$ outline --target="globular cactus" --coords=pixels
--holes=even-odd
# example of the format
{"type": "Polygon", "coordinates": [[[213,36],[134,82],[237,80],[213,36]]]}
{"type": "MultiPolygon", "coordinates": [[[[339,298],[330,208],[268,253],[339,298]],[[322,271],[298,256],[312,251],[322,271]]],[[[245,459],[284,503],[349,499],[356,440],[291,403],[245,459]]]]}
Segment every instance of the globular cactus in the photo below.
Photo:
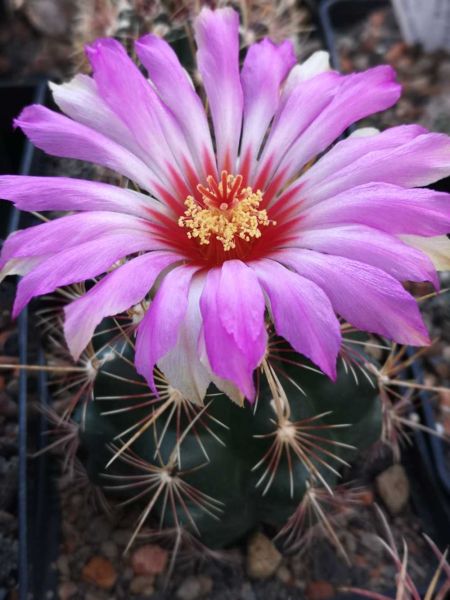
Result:
{"type": "MultiPolygon", "coordinates": [[[[95,367],[96,373],[92,402],[79,407],[81,453],[91,481],[103,488],[108,496],[126,505],[135,501],[143,508],[135,533],[144,525],[161,529],[188,530],[209,547],[222,547],[234,541],[261,524],[267,524],[278,532],[295,514],[311,485],[332,496],[342,466],[379,438],[381,429],[381,409],[377,392],[366,377],[355,378],[355,372],[344,358],[340,361],[338,380],[334,384],[281,340],[274,337],[269,346],[269,352],[257,375],[258,395],[255,405],[238,406],[216,389],[211,388],[203,406],[196,405],[185,398],[161,376],[157,376],[159,396],[155,396],[134,369],[132,336],[125,328],[109,323],[96,341],[95,367]]],[[[350,340],[346,350],[362,357],[350,340]]],[[[289,539],[291,545],[299,540],[289,539]]]]}

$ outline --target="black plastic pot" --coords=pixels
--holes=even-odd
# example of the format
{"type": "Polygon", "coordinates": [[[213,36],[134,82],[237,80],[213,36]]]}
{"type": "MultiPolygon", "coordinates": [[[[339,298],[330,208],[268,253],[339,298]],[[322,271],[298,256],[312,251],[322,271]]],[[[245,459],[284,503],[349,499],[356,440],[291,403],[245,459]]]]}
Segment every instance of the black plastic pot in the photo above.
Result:
{"type": "MultiPolygon", "coordinates": [[[[405,466],[412,482],[413,501],[420,516],[431,531],[435,531],[435,540],[443,546],[450,544],[450,473],[444,458],[444,442],[437,436],[414,430],[414,446],[405,454],[405,466]]],[[[319,20],[323,36],[329,51],[333,66],[339,69],[340,59],[336,40],[339,32],[367,17],[371,12],[389,5],[386,0],[324,0],[319,7],[319,20]]],[[[419,396],[422,424],[431,429],[437,430],[429,393],[421,392],[419,396]]],[[[412,367],[412,375],[416,381],[423,382],[423,370],[420,362],[416,361],[412,367]]],[[[433,186],[439,189],[449,191],[449,183],[448,179],[433,186]]]]}

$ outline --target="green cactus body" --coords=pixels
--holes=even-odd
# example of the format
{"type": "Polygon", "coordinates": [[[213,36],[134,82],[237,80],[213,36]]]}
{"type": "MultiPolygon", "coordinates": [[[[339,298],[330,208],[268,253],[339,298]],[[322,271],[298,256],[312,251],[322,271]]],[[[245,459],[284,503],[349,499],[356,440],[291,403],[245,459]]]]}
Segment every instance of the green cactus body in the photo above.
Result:
{"type": "Polygon", "coordinates": [[[376,391],[363,376],[357,385],[353,375],[340,364],[336,384],[313,370],[303,357],[290,352],[282,363],[283,375],[279,378],[271,360],[265,361],[259,376],[259,392],[256,408],[247,403],[240,407],[234,404],[223,394],[212,388],[204,407],[197,407],[177,396],[175,391],[162,386],[160,398],[155,398],[142,378],[137,375],[133,363],[133,349],[127,338],[117,338],[96,354],[100,364],[94,390],[94,401],[89,403],[83,417],[81,446],[90,478],[97,484],[106,487],[110,494],[125,502],[134,498],[144,506],[150,506],[153,517],[158,517],[160,528],[182,527],[198,536],[203,543],[213,548],[225,547],[262,523],[271,526],[277,531],[283,526],[299,505],[309,484],[332,488],[338,481],[337,469],[380,437],[381,413],[376,391]],[[123,452],[106,468],[116,449],[123,452]],[[166,491],[176,478],[172,496],[166,491]],[[137,408],[120,412],[113,411],[133,406],[137,408]],[[140,427],[146,430],[136,435],[140,427]]]}

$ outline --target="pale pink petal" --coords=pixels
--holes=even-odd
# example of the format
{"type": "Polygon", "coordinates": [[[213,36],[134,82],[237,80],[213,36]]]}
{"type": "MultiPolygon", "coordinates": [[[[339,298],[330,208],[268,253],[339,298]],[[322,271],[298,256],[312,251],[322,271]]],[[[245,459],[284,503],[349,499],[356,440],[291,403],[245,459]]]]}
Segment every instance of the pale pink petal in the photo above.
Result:
{"type": "Polygon", "coordinates": [[[431,281],[437,289],[439,286],[439,281],[433,265],[427,256],[421,252],[403,243],[394,236],[372,228],[359,225],[344,225],[326,229],[315,229],[303,231],[291,245],[360,261],[383,270],[400,281],[431,281]]]}
{"type": "Polygon", "coordinates": [[[185,70],[181,65],[174,51],[166,41],[150,33],[140,39],[135,43],[136,53],[145,67],[161,98],[176,118],[185,136],[194,156],[199,175],[205,177],[210,174],[215,175],[215,159],[209,126],[203,105],[192,84],[185,70]],[[213,172],[210,167],[214,167],[213,172]]]}
{"type": "MultiPolygon", "coordinates": [[[[68,248],[74,247],[85,242],[97,239],[101,236],[125,233],[131,236],[135,233],[141,237],[147,236],[149,244],[155,245],[152,237],[151,224],[147,221],[132,216],[109,212],[93,212],[82,213],[66,216],[25,229],[17,231],[10,235],[4,243],[1,254],[1,266],[12,258],[36,256],[57,253],[68,248]]],[[[165,245],[159,244],[160,249],[165,245]]]]}
{"type": "Polygon", "coordinates": [[[267,342],[267,334],[264,322],[264,313],[265,303],[263,294],[254,272],[239,260],[228,260],[220,267],[211,269],[208,273],[200,303],[204,326],[203,332],[208,359],[214,373],[220,377],[234,383],[251,402],[254,398],[255,392],[253,381],[253,372],[263,359],[267,342]]]}
{"type": "Polygon", "coordinates": [[[390,107],[399,99],[400,87],[395,81],[395,74],[391,67],[379,66],[362,73],[340,76],[332,72],[316,76],[298,86],[300,96],[302,88],[308,89],[314,85],[316,79],[332,85],[325,91],[328,96],[327,102],[314,100],[320,111],[313,114],[313,118],[304,119],[303,115],[297,114],[298,108],[293,104],[294,90],[283,108],[283,114],[276,118],[284,122],[284,127],[288,132],[283,143],[278,142],[273,148],[269,138],[264,154],[265,160],[274,160],[283,174],[282,182],[286,182],[295,175],[313,158],[323,151],[353,123],[369,115],[390,107]],[[300,116],[302,127],[298,128],[297,121],[300,116]]]}
{"type": "Polygon", "coordinates": [[[292,43],[288,40],[279,45],[274,44],[269,39],[265,39],[260,42],[251,45],[247,52],[241,73],[241,79],[244,98],[244,119],[240,153],[244,161],[252,161],[256,160],[260,147],[272,119],[279,105],[280,99],[280,86],[290,70],[296,62],[295,52],[292,43]]]}
{"type": "Polygon", "coordinates": [[[239,72],[239,14],[230,7],[214,10],[204,7],[195,21],[194,27],[196,40],[198,48],[197,55],[197,63],[207,95],[213,122],[216,142],[218,166],[219,170],[225,169],[232,173],[235,169],[236,160],[241,132],[243,104],[243,96],[239,72]]]}
{"type": "Polygon", "coordinates": [[[280,168],[286,171],[283,181],[287,181],[294,176],[313,158],[325,150],[333,142],[352,124],[369,115],[386,109],[393,105],[398,100],[401,90],[400,86],[395,80],[395,73],[390,66],[379,66],[360,73],[353,74],[342,77],[340,85],[333,99],[320,114],[290,147],[280,164],[280,168]]]}
{"type": "Polygon", "coordinates": [[[314,282],[323,289],[331,301],[334,310],[350,323],[359,329],[379,334],[400,343],[420,346],[429,344],[430,341],[415,299],[407,293],[398,281],[380,269],[367,264],[341,257],[328,255],[308,250],[284,250],[274,254],[273,258],[289,266],[301,275],[314,282]]]}
{"type": "Polygon", "coordinates": [[[406,189],[395,185],[379,183],[372,183],[364,185],[357,186],[321,202],[302,212],[302,218],[301,227],[305,229],[350,224],[359,224],[369,226],[391,234],[410,234],[424,236],[434,236],[450,232],[450,194],[424,189],[406,189]]]}
{"type": "Polygon", "coordinates": [[[158,366],[173,387],[180,391],[184,397],[197,404],[202,405],[208,388],[212,382],[235,402],[241,406],[243,397],[233,384],[219,378],[213,374],[207,361],[202,362],[200,358],[201,351],[198,347],[203,345],[202,334],[202,321],[199,303],[205,280],[205,275],[201,273],[194,275],[190,286],[187,310],[183,321],[180,326],[176,345],[158,362],[158,366]]]}
{"type": "Polygon", "coordinates": [[[23,276],[30,272],[39,264],[45,260],[50,256],[48,254],[44,256],[20,258],[14,258],[5,262],[3,266],[1,266],[0,271],[0,284],[8,276],[16,275],[23,276]]]}
{"type": "Polygon", "coordinates": [[[168,166],[177,163],[182,175],[186,163],[190,163],[189,151],[183,134],[173,115],[164,105],[153,88],[140,72],[119,42],[110,38],[97,40],[85,49],[93,69],[95,82],[103,99],[128,128],[141,148],[150,164],[154,167],[161,179],[171,182],[167,177],[169,173],[168,166]],[[132,103],[132,109],[130,110],[130,98],[132,103]]]}
{"type": "Polygon", "coordinates": [[[283,97],[280,108],[275,116],[269,135],[261,156],[255,176],[254,186],[262,188],[271,177],[278,167],[283,157],[295,141],[326,108],[332,101],[339,88],[341,76],[334,72],[325,72],[306,81],[302,81],[283,97]]]}
{"type": "Polygon", "coordinates": [[[150,252],[132,259],[108,274],[85,294],[65,307],[65,315],[64,332],[67,343],[73,357],[76,361],[91,339],[97,326],[106,317],[120,313],[141,301],[149,292],[160,273],[170,265],[182,259],[177,254],[162,252],[150,252]]]}
{"type": "Polygon", "coordinates": [[[301,194],[307,206],[359,185],[374,182],[382,182],[407,187],[416,187],[428,185],[450,174],[450,137],[443,134],[429,133],[417,126],[404,126],[387,130],[377,135],[365,138],[350,138],[339,143],[302,176],[298,183],[301,187],[301,194]]]}
{"type": "Polygon", "coordinates": [[[6,175],[0,177],[0,198],[12,201],[17,208],[26,211],[112,211],[152,220],[160,214],[168,216],[171,214],[164,204],[149,196],[132,190],[99,182],[65,177],[47,177],[6,175]]]}
{"type": "Polygon", "coordinates": [[[106,136],[68,118],[39,105],[31,105],[23,110],[15,122],[35,145],[50,155],[87,161],[107,167],[123,175],[136,182],[142,188],[151,192],[154,188],[154,178],[152,172],[143,162],[124,147],[109,139],[106,136]]]}
{"type": "Polygon", "coordinates": [[[340,325],[335,315],[330,301],[322,289],[311,281],[289,270],[275,261],[265,259],[251,263],[270,301],[270,308],[277,334],[285,338],[293,348],[310,359],[334,380],[336,376],[336,361],[341,342],[340,325]]]}
{"type": "Polygon", "coordinates": [[[87,280],[97,276],[105,272],[118,260],[129,254],[141,251],[159,249],[153,240],[145,233],[134,230],[123,232],[117,232],[99,236],[95,239],[68,248],[42,262],[21,280],[18,287],[13,313],[15,317],[32,298],[52,292],[59,287],[87,280]]]}
{"type": "Polygon", "coordinates": [[[62,84],[48,83],[55,102],[62,112],[74,120],[104,135],[127,149],[142,160],[146,160],[145,154],[130,130],[126,125],[105,102],[98,90],[95,81],[89,76],[82,74],[77,74],[71,81],[62,84]]]}
{"type": "Polygon", "coordinates": [[[308,80],[320,74],[331,70],[330,63],[330,57],[328,52],[320,50],[313,53],[308,59],[301,63],[294,66],[290,73],[285,83],[283,93],[289,93],[299,82],[308,80]]]}
{"type": "Polygon", "coordinates": [[[450,239],[445,235],[427,238],[411,235],[404,235],[399,236],[405,243],[424,252],[430,259],[437,271],[445,271],[450,270],[450,239]]]}
{"type": "Polygon", "coordinates": [[[177,344],[180,328],[184,320],[188,304],[188,296],[191,280],[198,268],[182,265],[169,272],[163,279],[154,299],[139,326],[137,335],[135,361],[136,369],[147,381],[152,390],[156,392],[153,373],[155,365],[177,344]]]}

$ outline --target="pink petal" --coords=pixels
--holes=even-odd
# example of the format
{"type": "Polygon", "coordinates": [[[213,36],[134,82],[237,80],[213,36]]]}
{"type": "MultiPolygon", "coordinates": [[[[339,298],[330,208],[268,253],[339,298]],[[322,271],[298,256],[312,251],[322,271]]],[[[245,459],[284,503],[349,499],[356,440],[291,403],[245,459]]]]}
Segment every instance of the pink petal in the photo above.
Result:
{"type": "Polygon", "coordinates": [[[158,362],[158,366],[165,375],[171,386],[180,391],[184,397],[195,403],[202,405],[208,388],[212,382],[235,402],[240,405],[242,404],[242,396],[235,386],[213,374],[208,364],[201,361],[199,353],[199,343],[202,333],[202,321],[200,309],[200,297],[204,287],[205,275],[201,273],[194,275],[189,289],[188,304],[185,316],[180,326],[177,342],[173,348],[158,362]]]}
{"type": "Polygon", "coordinates": [[[104,318],[124,311],[141,301],[150,290],[159,274],[166,268],[181,258],[175,254],[162,252],[151,252],[132,259],[108,274],[85,294],[65,307],[65,316],[64,331],[68,346],[75,360],[78,360],[81,353],[90,341],[97,326],[104,318]]]}
{"type": "Polygon", "coordinates": [[[95,239],[101,236],[125,233],[131,236],[135,233],[148,239],[148,243],[155,245],[152,239],[150,223],[129,215],[114,213],[92,211],[63,217],[12,233],[4,243],[1,255],[1,265],[12,258],[36,256],[58,253],[64,250],[95,239]]]}
{"type": "Polygon", "coordinates": [[[295,141],[326,108],[332,101],[338,89],[342,78],[336,72],[325,72],[305,81],[301,81],[291,90],[282,96],[280,107],[274,118],[268,139],[263,150],[256,174],[256,182],[260,181],[260,177],[264,177],[262,185],[256,184],[260,188],[275,172],[285,154],[295,141]]]}
{"type": "Polygon", "coordinates": [[[147,158],[130,130],[126,125],[107,104],[99,93],[96,83],[90,76],[79,74],[68,82],[61,84],[50,83],[49,86],[56,104],[70,118],[102,134],[125,148],[145,162],[147,158]]]}
{"type": "Polygon", "coordinates": [[[216,173],[207,168],[215,163],[215,159],[209,126],[203,105],[193,86],[186,72],[180,63],[175,53],[167,42],[153,34],[149,34],[139,39],[135,44],[136,51],[138,56],[145,67],[161,98],[176,118],[184,134],[195,159],[199,175],[205,177],[210,174],[215,175],[216,173]]]}
{"type": "Polygon", "coordinates": [[[332,256],[308,250],[283,250],[275,254],[274,258],[294,269],[301,275],[314,282],[321,287],[330,299],[335,311],[350,323],[359,329],[379,334],[402,344],[420,345],[428,345],[430,341],[416,302],[404,289],[402,285],[391,276],[376,267],[342,257],[332,256]]]}
{"type": "Polygon", "coordinates": [[[46,177],[5,175],[0,177],[0,198],[13,201],[16,207],[25,211],[109,211],[123,213],[146,219],[151,219],[160,214],[171,215],[165,205],[151,197],[129,189],[98,182],[64,177],[46,177]]]}
{"type": "Polygon", "coordinates": [[[183,134],[173,115],[163,104],[155,91],[127,54],[123,46],[113,38],[97,39],[93,44],[87,47],[86,52],[94,71],[94,78],[101,96],[132,133],[150,163],[155,169],[162,180],[169,182],[167,178],[169,164],[178,163],[178,169],[183,169],[186,163],[190,163],[189,151],[183,134]],[[132,110],[130,110],[130,98],[132,102],[132,110]]]}
{"type": "Polygon", "coordinates": [[[264,297],[256,277],[252,270],[239,260],[227,260],[222,266],[209,271],[201,299],[200,304],[204,327],[203,331],[207,356],[213,372],[222,378],[233,382],[249,400],[253,400],[255,393],[253,381],[253,372],[263,359],[267,342],[267,335],[264,322],[264,314],[265,304],[264,297]]]}
{"type": "Polygon", "coordinates": [[[429,257],[437,271],[446,271],[450,270],[450,240],[448,236],[444,235],[427,238],[410,235],[399,236],[407,244],[418,249],[424,253],[429,257]]]}
{"type": "Polygon", "coordinates": [[[163,279],[155,297],[138,328],[137,335],[135,362],[137,371],[146,379],[152,390],[156,391],[153,374],[154,366],[176,345],[182,323],[185,317],[188,304],[188,296],[191,280],[198,268],[182,265],[169,272],[163,279]]]}
{"type": "Polygon", "coordinates": [[[371,137],[357,138],[350,138],[339,143],[303,176],[299,181],[302,186],[302,193],[307,205],[317,202],[359,185],[374,182],[382,182],[407,187],[415,187],[428,185],[450,174],[450,137],[443,134],[425,133],[423,129],[417,126],[405,126],[392,129],[371,137]]]}
{"type": "Polygon", "coordinates": [[[292,43],[288,40],[277,46],[267,38],[259,42],[251,45],[247,52],[241,73],[241,79],[244,98],[244,120],[240,155],[246,157],[248,152],[254,161],[256,160],[260,147],[272,119],[279,105],[280,99],[280,86],[290,70],[296,62],[295,52],[292,43]]]}
{"type": "Polygon", "coordinates": [[[395,82],[395,73],[390,66],[379,66],[360,73],[352,74],[341,78],[341,83],[333,99],[294,143],[284,157],[280,165],[281,169],[286,168],[285,181],[296,175],[305,164],[324,150],[344,132],[350,125],[367,116],[386,109],[393,105],[399,98],[401,90],[400,85],[395,82]]]}
{"type": "Polygon", "coordinates": [[[294,349],[309,358],[334,380],[336,376],[336,361],[341,342],[340,325],[335,315],[330,301],[324,292],[319,286],[272,260],[261,260],[251,263],[251,267],[255,270],[262,285],[270,300],[271,312],[273,316],[276,332],[290,343],[294,349]]]}
{"type": "Polygon", "coordinates": [[[22,128],[27,137],[39,148],[51,155],[82,160],[105,166],[123,175],[139,184],[139,186],[151,192],[154,187],[154,178],[152,173],[142,161],[125,148],[101,134],[64,116],[38,105],[33,105],[24,109],[20,115],[15,121],[16,125],[22,128]]]}
{"type": "Polygon", "coordinates": [[[378,268],[384,271],[400,281],[431,281],[437,289],[439,285],[439,280],[433,265],[427,256],[421,252],[403,243],[395,237],[372,228],[359,225],[344,225],[326,229],[319,229],[307,230],[300,233],[298,239],[292,242],[292,245],[360,261],[378,268]]]}
{"type": "Polygon", "coordinates": [[[450,194],[443,193],[425,189],[405,189],[395,185],[379,183],[371,183],[352,188],[329,199],[322,201],[303,212],[301,226],[307,229],[332,225],[357,224],[366,225],[391,234],[409,234],[425,236],[434,236],[450,232],[450,194]]]}
{"type": "Polygon", "coordinates": [[[100,236],[95,239],[68,248],[50,257],[41,263],[19,282],[13,313],[15,317],[32,298],[38,296],[52,292],[59,287],[86,280],[102,274],[118,260],[129,254],[145,250],[160,249],[148,234],[136,230],[110,233],[100,236]]]}
{"type": "Polygon", "coordinates": [[[198,47],[197,56],[197,63],[207,95],[211,111],[215,134],[219,172],[223,169],[233,172],[235,168],[242,124],[243,96],[239,73],[239,14],[229,7],[214,10],[204,7],[195,21],[194,25],[196,42],[198,47]]]}

